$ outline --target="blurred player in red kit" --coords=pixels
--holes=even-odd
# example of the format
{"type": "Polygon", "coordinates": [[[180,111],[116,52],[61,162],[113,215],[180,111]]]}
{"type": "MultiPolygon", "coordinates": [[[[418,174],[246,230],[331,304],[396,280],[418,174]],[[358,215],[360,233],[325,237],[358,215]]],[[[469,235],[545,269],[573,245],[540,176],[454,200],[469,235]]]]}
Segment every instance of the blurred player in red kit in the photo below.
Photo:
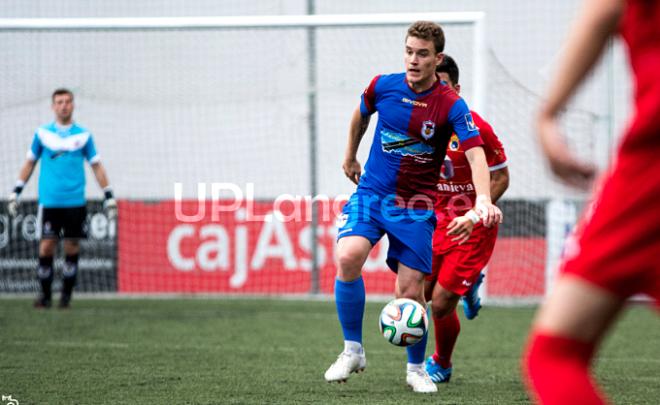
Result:
{"type": "MultiPolygon", "coordinates": [[[[432,314],[435,333],[435,353],[426,360],[426,371],[435,383],[449,382],[452,371],[451,356],[460,331],[460,322],[455,308],[459,300],[463,296],[464,312],[468,320],[476,317],[481,306],[478,291],[484,276],[481,272],[491,257],[497,236],[498,224],[485,227],[473,209],[477,197],[472,179],[472,174],[468,160],[457,136],[453,134],[449,141],[441,177],[438,183],[438,197],[435,207],[438,224],[434,233],[432,274],[427,276],[425,282],[425,297],[432,300],[432,314]]],[[[490,125],[475,112],[471,111],[475,123],[478,128],[484,143],[483,147],[490,173],[490,192],[492,201],[497,202],[509,185],[509,175],[506,156],[502,145],[490,125]]],[[[436,69],[438,77],[460,94],[459,69],[453,58],[446,54],[436,69]]]]}
{"type": "Polygon", "coordinates": [[[606,173],[590,208],[577,228],[575,242],[566,246],[566,253],[556,285],[536,316],[523,362],[527,384],[536,402],[544,404],[574,404],[587,405],[608,403],[593,379],[589,369],[596,348],[629,297],[638,293],[648,294],[660,304],[660,261],[657,256],[660,244],[660,111],[660,2],[648,0],[587,0],[572,32],[546,102],[541,109],[537,122],[540,143],[553,172],[568,184],[585,187],[594,175],[592,167],[576,159],[562,139],[557,116],[600,55],[610,37],[619,33],[627,45],[630,63],[635,77],[635,114],[620,144],[613,164],[606,173]]]}

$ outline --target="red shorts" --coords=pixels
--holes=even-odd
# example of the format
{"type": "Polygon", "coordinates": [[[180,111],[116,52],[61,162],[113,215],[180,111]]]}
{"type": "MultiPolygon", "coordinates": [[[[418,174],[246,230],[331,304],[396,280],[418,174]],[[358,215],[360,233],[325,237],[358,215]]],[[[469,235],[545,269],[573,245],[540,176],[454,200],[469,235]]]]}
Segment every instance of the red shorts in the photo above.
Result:
{"type": "Polygon", "coordinates": [[[566,253],[561,270],[563,274],[571,274],[576,275],[623,298],[643,292],[656,300],[656,304],[660,303],[660,160],[657,155],[658,151],[652,149],[647,152],[637,152],[634,158],[620,155],[619,160],[606,178],[591,207],[579,224],[574,241],[566,246],[566,253]]]}
{"type": "Polygon", "coordinates": [[[469,240],[461,245],[450,240],[455,236],[446,236],[448,222],[438,223],[433,239],[433,250],[432,273],[425,279],[429,281],[436,280],[443,288],[459,295],[463,295],[467,293],[489,261],[493,252],[497,236],[498,226],[488,228],[480,224],[475,225],[469,240]]]}

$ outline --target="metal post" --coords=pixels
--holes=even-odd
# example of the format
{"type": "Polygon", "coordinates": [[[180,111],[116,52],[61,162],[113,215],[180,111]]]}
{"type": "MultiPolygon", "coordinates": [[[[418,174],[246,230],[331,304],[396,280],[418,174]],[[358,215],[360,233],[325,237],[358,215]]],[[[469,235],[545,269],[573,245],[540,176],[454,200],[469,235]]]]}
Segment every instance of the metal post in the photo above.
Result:
{"type": "MultiPolygon", "coordinates": [[[[309,140],[310,187],[311,201],[310,199],[312,217],[310,225],[311,235],[311,284],[310,292],[313,294],[318,294],[320,290],[320,274],[317,242],[318,226],[318,208],[315,198],[318,194],[317,175],[317,116],[316,111],[317,107],[316,88],[317,90],[316,65],[316,27],[310,26],[307,29],[308,78],[308,100],[309,116],[308,120],[309,140]]],[[[307,14],[311,15],[315,14],[315,0],[307,0],[307,14]]]]}

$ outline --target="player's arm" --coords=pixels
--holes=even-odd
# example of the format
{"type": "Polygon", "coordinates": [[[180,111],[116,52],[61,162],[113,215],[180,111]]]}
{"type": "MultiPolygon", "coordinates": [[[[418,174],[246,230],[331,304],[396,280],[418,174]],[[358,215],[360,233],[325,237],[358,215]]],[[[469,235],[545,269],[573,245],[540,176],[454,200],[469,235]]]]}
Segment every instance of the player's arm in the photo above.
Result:
{"type": "Polygon", "coordinates": [[[480,145],[466,150],[465,154],[470,166],[472,173],[472,181],[475,187],[475,191],[477,196],[475,204],[475,210],[482,220],[485,226],[492,226],[493,224],[502,222],[502,212],[492,202],[490,187],[490,172],[488,167],[484,150],[480,145]]]}
{"type": "Polygon", "coordinates": [[[584,4],[580,15],[569,36],[564,53],[548,93],[548,99],[542,107],[537,118],[537,127],[540,145],[549,163],[552,172],[567,183],[582,188],[586,188],[595,174],[595,168],[591,165],[578,160],[571,152],[564,141],[558,124],[557,117],[568,101],[573,93],[597,61],[606,44],[609,37],[615,33],[623,10],[623,0],[587,0],[584,4]]]}
{"type": "Polygon", "coordinates": [[[344,161],[342,166],[345,174],[353,183],[358,184],[361,174],[361,166],[357,158],[357,153],[361,140],[369,125],[370,117],[376,110],[376,84],[381,76],[375,76],[362,94],[360,104],[353,113],[349,128],[348,141],[345,153],[344,161]]]}
{"type": "Polygon", "coordinates": [[[14,188],[8,199],[7,212],[12,216],[16,216],[18,211],[19,201],[18,199],[26,183],[27,183],[33,172],[37,162],[40,157],[43,150],[43,146],[37,132],[35,134],[32,143],[27,153],[26,160],[21,168],[14,188]]]}
{"type": "Polygon", "coordinates": [[[493,203],[497,202],[508,188],[509,184],[509,171],[507,166],[500,169],[490,171],[490,193],[493,203]]]}
{"type": "Polygon", "coordinates": [[[117,209],[117,204],[114,198],[113,191],[108,179],[107,173],[104,167],[100,161],[96,159],[91,165],[92,170],[99,186],[103,189],[104,193],[104,200],[103,207],[109,219],[113,219],[116,217],[117,209]]]}
{"type": "MultiPolygon", "coordinates": [[[[447,225],[447,235],[454,236],[451,241],[456,241],[460,245],[468,241],[475,224],[476,225],[482,218],[485,226],[490,226],[497,221],[501,221],[501,211],[499,219],[489,219],[481,214],[489,207],[485,204],[485,200],[490,201],[491,196],[490,185],[491,179],[483,147],[479,146],[475,146],[465,151],[466,156],[470,165],[472,172],[472,180],[478,197],[477,202],[480,206],[468,211],[465,215],[455,218],[447,225]]],[[[491,203],[496,214],[500,210],[491,203]]]]}
{"type": "Polygon", "coordinates": [[[110,186],[108,177],[105,169],[101,162],[96,150],[91,134],[83,149],[83,154],[89,162],[97,182],[104,192],[104,201],[103,206],[108,219],[115,219],[117,212],[117,204],[114,198],[112,187],[110,186]]]}
{"type": "Polygon", "coordinates": [[[343,169],[345,174],[353,183],[358,184],[361,173],[361,166],[357,158],[357,152],[362,138],[368,127],[370,119],[370,115],[363,115],[359,106],[354,112],[351,119],[349,130],[348,140],[343,165],[343,169]]]}
{"type": "MultiPolygon", "coordinates": [[[[466,242],[469,238],[475,224],[481,219],[475,210],[470,210],[463,216],[455,218],[450,223],[447,228],[447,235],[454,236],[451,241],[456,241],[460,245],[466,242]]],[[[493,202],[494,203],[501,197],[508,187],[509,183],[509,174],[507,166],[490,172],[490,195],[493,202]]]]}
{"type": "Polygon", "coordinates": [[[29,158],[25,160],[25,162],[21,168],[13,190],[10,194],[8,200],[7,210],[11,217],[17,216],[19,201],[18,203],[18,199],[23,190],[24,186],[26,185],[32,174],[36,165],[36,160],[29,158]]]}
{"type": "Polygon", "coordinates": [[[91,164],[91,167],[98,184],[103,189],[109,188],[109,182],[106,170],[100,161],[91,164]]]}

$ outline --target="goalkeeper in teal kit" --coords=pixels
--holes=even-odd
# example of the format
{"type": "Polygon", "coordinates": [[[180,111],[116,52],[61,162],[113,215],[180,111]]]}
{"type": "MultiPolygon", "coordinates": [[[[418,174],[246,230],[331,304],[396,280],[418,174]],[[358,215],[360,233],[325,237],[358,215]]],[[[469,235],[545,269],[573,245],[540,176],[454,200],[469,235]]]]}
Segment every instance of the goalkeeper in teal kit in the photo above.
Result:
{"type": "Polygon", "coordinates": [[[88,161],[99,184],[103,188],[105,196],[104,207],[110,219],[115,218],[117,206],[104,168],[97,153],[91,133],[73,121],[72,117],[74,108],[72,92],[66,89],[56,89],[52,95],[52,108],[56,119],[51,123],[38,128],[14,189],[9,198],[8,211],[10,215],[16,216],[19,204],[18,198],[36,166],[37,161],[41,160],[41,169],[39,179],[39,210],[41,237],[39,245],[39,262],[36,274],[42,289],[34,305],[39,308],[47,308],[51,306],[52,298],[51,286],[54,278],[53,264],[55,251],[60,238],[64,239],[65,264],[62,273],[62,289],[59,305],[62,309],[69,307],[78,272],[79,239],[86,237],[85,221],[86,217],[85,182],[84,161],[88,161]]]}
{"type": "MultiPolygon", "coordinates": [[[[337,262],[338,268],[335,284],[335,296],[338,315],[344,338],[344,350],[325,373],[325,379],[330,382],[347,380],[351,373],[365,370],[366,358],[362,343],[362,323],[365,299],[365,286],[361,276],[362,267],[371,249],[383,235],[387,234],[390,246],[387,255],[387,264],[397,275],[396,297],[414,299],[426,308],[424,297],[424,275],[431,273],[432,251],[432,238],[436,223],[434,207],[440,170],[451,134],[456,133],[465,149],[472,172],[477,196],[476,209],[485,225],[489,226],[502,220],[501,211],[491,203],[489,187],[489,172],[479,133],[466,104],[446,83],[440,81],[435,72],[443,57],[444,35],[440,26],[431,22],[419,21],[409,27],[405,43],[405,73],[376,76],[364,92],[360,105],[354,112],[349,129],[349,139],[343,166],[346,176],[358,185],[356,192],[351,196],[338,220],[337,262]],[[378,121],[364,175],[356,158],[359,143],[368,126],[370,116],[378,111],[378,121]]],[[[436,392],[437,388],[424,369],[426,337],[420,343],[408,347],[408,362],[406,370],[406,383],[416,392],[436,392]]],[[[459,235],[463,230],[453,221],[446,231],[452,235],[459,235]]]]}

